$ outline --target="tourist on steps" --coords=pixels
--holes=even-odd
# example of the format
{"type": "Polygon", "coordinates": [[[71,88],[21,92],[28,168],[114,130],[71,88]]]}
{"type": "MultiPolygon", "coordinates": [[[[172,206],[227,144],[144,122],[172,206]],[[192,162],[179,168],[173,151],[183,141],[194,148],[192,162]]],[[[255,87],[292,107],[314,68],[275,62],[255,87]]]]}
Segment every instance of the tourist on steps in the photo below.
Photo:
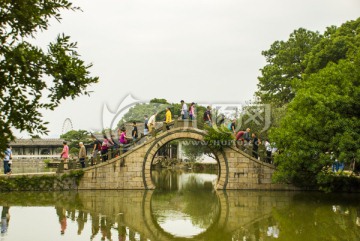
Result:
{"type": "Polygon", "coordinates": [[[172,115],[169,107],[167,107],[166,110],[166,120],[165,118],[166,129],[168,130],[170,129],[169,125],[171,121],[172,123],[172,115]]]}
{"type": "Polygon", "coordinates": [[[212,127],[212,122],[211,107],[209,106],[207,106],[207,110],[204,113],[204,118],[203,116],[204,121],[208,126],[212,127]]]}
{"type": "Polygon", "coordinates": [[[186,103],[185,104],[184,100],[181,100],[181,106],[182,106],[181,110],[181,114],[182,120],[187,119],[188,113],[187,114],[188,110],[186,103]]]}
{"type": "Polygon", "coordinates": [[[63,149],[60,155],[60,159],[61,158],[64,165],[64,170],[68,170],[68,166],[69,154],[69,148],[66,141],[64,141],[63,144],[63,149]]]}
{"type": "Polygon", "coordinates": [[[93,140],[93,144],[92,142],[93,148],[92,152],[91,155],[92,153],[92,158],[91,165],[92,165],[96,164],[97,160],[98,151],[99,152],[101,152],[101,145],[102,145],[101,141],[100,141],[93,135],[91,135],[91,136],[93,140]]]}
{"type": "Polygon", "coordinates": [[[192,102],[189,108],[189,119],[191,120],[195,119],[195,104],[196,103],[192,102]]]}
{"type": "Polygon", "coordinates": [[[85,168],[85,162],[86,154],[86,150],[84,145],[83,142],[79,142],[79,148],[80,146],[79,153],[79,160],[82,168],[85,168]]]}
{"type": "Polygon", "coordinates": [[[261,142],[258,138],[256,134],[257,133],[252,133],[253,143],[252,141],[253,146],[253,150],[252,153],[254,158],[258,159],[258,148],[261,143],[261,142]]]}
{"type": "Polygon", "coordinates": [[[146,115],[144,115],[144,136],[145,136],[149,133],[148,122],[148,116],[146,115]]]}
{"type": "Polygon", "coordinates": [[[148,122],[148,130],[151,135],[152,133],[152,132],[156,127],[156,117],[157,113],[155,110],[154,113],[149,119],[148,122]]]}
{"type": "Polygon", "coordinates": [[[133,125],[132,136],[134,144],[135,144],[136,140],[137,142],[138,135],[138,131],[137,126],[135,121],[134,120],[133,125]]]}
{"type": "Polygon", "coordinates": [[[104,138],[102,143],[101,150],[102,161],[104,162],[108,160],[108,150],[111,145],[110,141],[109,140],[105,134],[103,137],[104,138]]]}

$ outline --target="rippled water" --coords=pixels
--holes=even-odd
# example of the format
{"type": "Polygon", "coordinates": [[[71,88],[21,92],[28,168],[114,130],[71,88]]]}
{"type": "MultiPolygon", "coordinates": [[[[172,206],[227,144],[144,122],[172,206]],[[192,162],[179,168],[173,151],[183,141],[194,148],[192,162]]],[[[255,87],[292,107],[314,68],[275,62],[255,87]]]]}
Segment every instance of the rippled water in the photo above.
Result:
{"type": "Polygon", "coordinates": [[[0,240],[9,241],[32,240],[40,241],[75,240],[237,240],[360,240],[360,194],[326,194],[314,192],[220,191],[213,190],[212,184],[218,177],[214,174],[200,174],[176,172],[167,170],[153,174],[153,178],[159,188],[153,191],[90,191],[47,193],[42,192],[0,193],[0,207],[2,211],[0,240]]]}

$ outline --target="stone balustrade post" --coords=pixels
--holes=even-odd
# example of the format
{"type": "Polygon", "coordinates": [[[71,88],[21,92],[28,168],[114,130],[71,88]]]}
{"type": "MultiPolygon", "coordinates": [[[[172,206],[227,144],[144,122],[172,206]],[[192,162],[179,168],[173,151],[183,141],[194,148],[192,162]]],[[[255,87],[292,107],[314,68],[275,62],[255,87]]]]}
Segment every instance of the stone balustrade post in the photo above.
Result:
{"type": "Polygon", "coordinates": [[[108,149],[108,156],[107,160],[113,159],[112,158],[112,149],[108,149]]]}
{"type": "Polygon", "coordinates": [[[96,164],[99,164],[101,161],[101,157],[102,156],[98,155],[96,157],[96,164]]]}
{"type": "Polygon", "coordinates": [[[178,115],[174,115],[174,128],[177,128],[178,126],[178,115]]]}

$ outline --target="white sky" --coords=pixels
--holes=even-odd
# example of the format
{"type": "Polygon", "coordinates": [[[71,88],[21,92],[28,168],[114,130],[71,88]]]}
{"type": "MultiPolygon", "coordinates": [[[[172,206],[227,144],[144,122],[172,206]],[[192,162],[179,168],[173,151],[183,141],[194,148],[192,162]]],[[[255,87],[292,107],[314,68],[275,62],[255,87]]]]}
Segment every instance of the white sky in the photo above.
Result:
{"type": "MultiPolygon", "coordinates": [[[[64,101],[61,106],[54,111],[44,111],[44,118],[49,121],[50,137],[56,137],[61,134],[62,125],[65,118],[71,118],[75,129],[102,129],[102,107],[105,103],[115,112],[122,99],[129,94],[142,101],[147,101],[153,98],[165,98],[172,102],[178,102],[182,99],[188,102],[207,103],[237,103],[252,99],[256,88],[259,71],[266,63],[260,52],[268,49],[275,40],[287,40],[290,33],[301,27],[314,31],[323,32],[327,26],[334,25],[338,26],[347,21],[360,17],[360,0],[354,0],[220,0],[73,0],[74,5],[82,7],[83,12],[64,12],[62,23],[53,22],[49,30],[38,35],[37,42],[40,46],[54,40],[59,33],[70,35],[72,41],[77,41],[82,58],[88,63],[93,63],[92,74],[100,77],[100,82],[90,87],[94,92],[90,97],[83,96],[74,100],[64,101]]],[[[20,137],[26,135],[16,133],[20,137]]]]}

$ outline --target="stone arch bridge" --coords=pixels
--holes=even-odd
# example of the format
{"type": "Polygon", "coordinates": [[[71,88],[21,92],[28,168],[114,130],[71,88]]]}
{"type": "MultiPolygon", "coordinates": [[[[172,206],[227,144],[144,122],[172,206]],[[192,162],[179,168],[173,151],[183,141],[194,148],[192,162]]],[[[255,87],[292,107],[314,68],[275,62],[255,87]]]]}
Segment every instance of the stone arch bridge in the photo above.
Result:
{"type": "MultiPolygon", "coordinates": [[[[127,152],[106,162],[84,169],[85,173],[79,184],[78,188],[83,190],[106,189],[156,189],[151,178],[151,164],[158,150],[164,145],[172,140],[181,139],[191,139],[199,141],[204,141],[205,131],[195,128],[187,126],[188,127],[177,127],[160,133],[150,138],[145,142],[136,146],[127,152]]],[[[214,185],[215,189],[223,190],[238,189],[264,189],[279,190],[292,189],[289,185],[277,184],[272,183],[272,176],[275,170],[273,165],[262,162],[255,159],[233,146],[223,149],[225,150],[215,155],[219,165],[218,181],[214,185]]]]}

